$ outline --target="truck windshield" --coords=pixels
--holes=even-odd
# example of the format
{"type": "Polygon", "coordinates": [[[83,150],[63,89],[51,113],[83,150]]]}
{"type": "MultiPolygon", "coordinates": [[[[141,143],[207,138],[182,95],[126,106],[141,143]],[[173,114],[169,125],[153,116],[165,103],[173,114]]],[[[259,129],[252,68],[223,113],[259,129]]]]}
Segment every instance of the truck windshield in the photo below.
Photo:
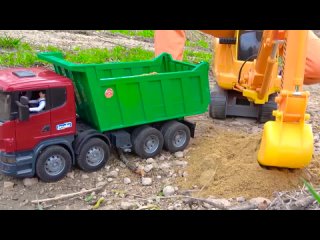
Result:
{"type": "Polygon", "coordinates": [[[1,92],[0,90],[0,122],[4,122],[9,120],[10,116],[11,97],[11,95],[7,93],[1,92]]]}

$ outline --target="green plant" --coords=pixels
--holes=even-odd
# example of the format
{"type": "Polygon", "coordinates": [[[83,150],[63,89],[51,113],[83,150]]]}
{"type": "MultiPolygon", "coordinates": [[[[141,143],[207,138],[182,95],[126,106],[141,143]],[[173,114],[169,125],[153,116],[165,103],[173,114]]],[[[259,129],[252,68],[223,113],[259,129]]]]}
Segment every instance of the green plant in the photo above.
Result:
{"type": "Polygon", "coordinates": [[[0,37],[0,48],[5,48],[9,49],[12,48],[16,48],[20,45],[21,41],[21,39],[15,38],[8,36],[4,36],[6,37],[0,37]]]}
{"type": "Polygon", "coordinates": [[[317,201],[320,205],[320,196],[310,184],[310,182],[309,184],[306,180],[302,179],[304,183],[308,189],[309,191],[312,195],[317,201]]]}

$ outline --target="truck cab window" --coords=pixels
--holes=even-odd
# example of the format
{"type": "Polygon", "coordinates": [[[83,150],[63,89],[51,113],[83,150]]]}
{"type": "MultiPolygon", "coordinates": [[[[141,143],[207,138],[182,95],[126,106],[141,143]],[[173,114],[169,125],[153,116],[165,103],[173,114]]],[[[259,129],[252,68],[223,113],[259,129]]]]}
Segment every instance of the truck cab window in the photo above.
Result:
{"type": "Polygon", "coordinates": [[[52,108],[56,108],[62,106],[66,101],[66,88],[54,88],[50,90],[51,96],[51,102],[52,108]]]}
{"type": "Polygon", "coordinates": [[[31,94],[31,99],[29,99],[29,109],[30,113],[37,113],[42,112],[49,109],[47,109],[46,92],[48,91],[41,89],[43,90],[32,91],[31,94]]]}

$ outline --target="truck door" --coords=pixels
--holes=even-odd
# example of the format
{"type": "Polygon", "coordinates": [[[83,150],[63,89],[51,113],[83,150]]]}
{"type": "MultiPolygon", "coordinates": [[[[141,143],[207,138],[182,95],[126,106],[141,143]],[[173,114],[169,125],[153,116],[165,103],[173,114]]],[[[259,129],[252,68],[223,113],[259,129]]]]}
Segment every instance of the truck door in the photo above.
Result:
{"type": "MultiPolygon", "coordinates": [[[[48,89],[41,89],[37,90],[27,91],[22,94],[28,95],[29,100],[35,100],[39,99],[39,91],[45,91],[46,95],[45,97],[46,101],[45,108],[39,112],[30,112],[30,118],[25,121],[21,121],[18,119],[16,119],[16,137],[17,151],[31,150],[40,142],[47,138],[51,136],[51,125],[50,121],[51,117],[49,97],[49,93],[48,89]]],[[[35,105],[30,104],[30,107],[36,107],[38,103],[34,103],[35,105]]]]}

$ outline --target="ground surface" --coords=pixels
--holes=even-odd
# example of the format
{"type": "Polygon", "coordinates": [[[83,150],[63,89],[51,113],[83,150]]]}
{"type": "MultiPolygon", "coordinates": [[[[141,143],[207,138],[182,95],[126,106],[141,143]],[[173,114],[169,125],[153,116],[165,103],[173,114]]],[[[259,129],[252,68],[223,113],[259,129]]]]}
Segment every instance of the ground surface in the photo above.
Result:
{"type": "MultiPolygon", "coordinates": [[[[161,155],[153,159],[140,159],[132,154],[126,155],[129,159],[145,169],[146,174],[143,178],[127,169],[125,165],[119,161],[116,152],[104,169],[94,173],[86,173],[76,169],[69,173],[67,177],[56,183],[46,183],[40,182],[36,179],[16,179],[0,174],[0,209],[91,209],[98,199],[104,198],[98,209],[222,209],[231,207],[242,209],[295,209],[297,200],[301,199],[308,201],[308,192],[302,187],[301,176],[311,182],[315,187],[319,187],[320,181],[319,103],[320,99],[319,93],[320,89],[319,85],[305,87],[311,92],[310,102],[308,107],[314,132],[315,144],[315,151],[311,164],[303,170],[269,169],[260,167],[256,159],[262,133],[262,125],[251,119],[235,118],[230,118],[224,121],[212,120],[207,113],[189,118],[197,123],[196,137],[192,139],[188,148],[182,153],[171,154],[163,151],[161,155]],[[98,187],[93,193],[84,193],[58,200],[37,204],[32,203],[32,200],[50,198],[91,189],[98,187]]],[[[73,46],[90,47],[112,47],[116,45],[131,46],[140,46],[153,51],[153,45],[152,41],[140,38],[123,37],[105,33],[100,35],[93,31],[0,31],[0,36],[7,35],[18,37],[23,37],[23,41],[41,45],[49,44],[58,46],[66,50],[73,46]]],[[[318,209],[317,204],[309,197],[309,203],[300,208],[318,209]]]]}

